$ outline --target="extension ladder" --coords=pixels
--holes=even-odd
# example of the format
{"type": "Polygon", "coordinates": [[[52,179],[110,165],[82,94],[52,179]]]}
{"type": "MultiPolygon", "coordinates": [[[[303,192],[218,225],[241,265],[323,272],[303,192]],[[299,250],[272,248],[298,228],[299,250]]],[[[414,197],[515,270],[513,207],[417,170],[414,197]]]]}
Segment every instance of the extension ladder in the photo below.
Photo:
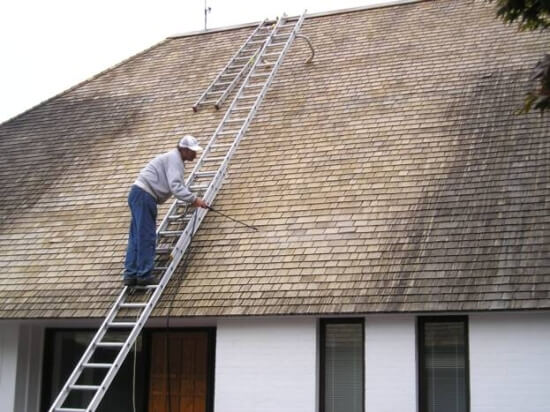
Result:
{"type": "MultiPolygon", "coordinates": [[[[126,287],[122,291],[52,405],[48,412],[91,412],[95,411],[160,298],[172,275],[177,268],[201,222],[207,213],[207,209],[192,209],[182,202],[175,200],[157,230],[158,245],[155,266],[155,271],[162,273],[159,283],[139,288],[142,292],[126,287]],[[99,361],[93,358],[105,347],[115,353],[113,361],[99,361]],[[82,378],[86,372],[101,375],[98,384],[88,384],[89,377],[82,378]],[[128,335],[121,339],[113,339],[108,333],[123,331],[128,335]],[[86,406],[74,406],[70,396],[77,396],[86,406]]],[[[305,17],[305,12],[298,18],[281,17],[270,26],[271,30],[256,55],[237,93],[188,178],[186,183],[191,190],[211,204],[220,188],[232,156],[250,124],[290,46],[298,33],[305,17]],[[264,56],[272,57],[272,64],[262,62],[264,56]]]]}

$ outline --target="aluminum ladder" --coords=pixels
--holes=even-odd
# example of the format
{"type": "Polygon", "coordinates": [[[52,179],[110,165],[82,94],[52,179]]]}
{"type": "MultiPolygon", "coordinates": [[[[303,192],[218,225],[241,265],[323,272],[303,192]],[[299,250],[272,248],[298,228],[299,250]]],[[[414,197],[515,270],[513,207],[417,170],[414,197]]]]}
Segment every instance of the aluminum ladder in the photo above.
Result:
{"type": "Polygon", "coordinates": [[[212,104],[219,110],[225,100],[236,86],[244,77],[251,67],[258,53],[269,36],[274,24],[264,19],[256,28],[239,49],[232,57],[223,69],[219,73],[193,106],[193,111],[197,112],[202,106],[212,104]]]}
{"type": "MultiPolygon", "coordinates": [[[[50,408],[48,412],[94,412],[98,406],[157,303],[190,244],[193,235],[198,229],[208,210],[204,209],[191,209],[187,204],[176,200],[172,204],[157,230],[158,244],[155,271],[162,273],[158,284],[137,288],[124,287],[95,335],[50,408]],[[102,370],[104,374],[96,385],[81,381],[85,371],[97,372],[102,370]],[[103,349],[110,349],[114,352],[113,360],[108,362],[94,360],[94,355],[103,349]],[[72,393],[83,398],[84,406],[64,405],[72,393]],[[122,331],[128,335],[120,340],[109,337],[109,332],[122,331]]],[[[287,52],[297,35],[305,17],[305,12],[298,18],[281,17],[273,24],[273,28],[260,49],[236,95],[189,176],[186,183],[191,190],[211,205],[222,184],[231,158],[254,116],[287,52]],[[263,55],[272,58],[271,63],[262,63],[263,55]]]]}

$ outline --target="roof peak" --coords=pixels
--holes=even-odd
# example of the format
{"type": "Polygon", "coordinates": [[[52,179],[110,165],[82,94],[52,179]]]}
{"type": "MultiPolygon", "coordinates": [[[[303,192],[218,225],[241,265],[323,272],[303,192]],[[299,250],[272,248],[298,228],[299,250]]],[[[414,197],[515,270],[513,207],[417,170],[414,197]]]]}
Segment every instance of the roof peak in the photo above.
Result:
{"type": "MultiPolygon", "coordinates": [[[[340,9],[328,11],[306,14],[305,19],[346,13],[387,7],[414,3],[418,3],[432,0],[387,0],[376,4],[350,8],[340,9]]],[[[169,39],[185,37],[227,31],[256,26],[261,22],[259,21],[255,22],[252,22],[204,30],[193,31],[185,33],[179,33],[168,37],[169,39]]],[[[288,18],[296,18],[300,16],[288,16],[288,18]]]]}

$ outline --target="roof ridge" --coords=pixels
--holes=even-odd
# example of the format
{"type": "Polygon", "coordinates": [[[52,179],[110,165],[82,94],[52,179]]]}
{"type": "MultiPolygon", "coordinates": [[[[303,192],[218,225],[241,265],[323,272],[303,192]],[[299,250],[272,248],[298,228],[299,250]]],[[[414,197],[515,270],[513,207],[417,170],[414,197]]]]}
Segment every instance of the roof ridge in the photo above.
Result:
{"type": "MultiPolygon", "coordinates": [[[[376,4],[368,5],[351,8],[340,9],[309,14],[306,14],[305,19],[314,18],[340,14],[363,11],[366,10],[383,8],[414,3],[418,3],[431,1],[435,0],[389,0],[376,4]]],[[[168,39],[172,39],[221,32],[235,30],[248,27],[253,27],[258,25],[260,21],[244,23],[205,30],[200,30],[184,33],[180,33],[169,36],[168,39]]],[[[288,18],[295,18],[300,16],[288,16],[288,18]]]]}

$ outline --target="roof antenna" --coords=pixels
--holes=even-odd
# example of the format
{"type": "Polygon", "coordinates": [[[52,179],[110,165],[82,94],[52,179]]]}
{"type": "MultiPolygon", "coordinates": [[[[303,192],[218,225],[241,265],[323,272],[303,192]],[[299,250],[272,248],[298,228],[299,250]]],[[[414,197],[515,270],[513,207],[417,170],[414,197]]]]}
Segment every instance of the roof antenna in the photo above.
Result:
{"type": "Polygon", "coordinates": [[[204,29],[206,32],[207,28],[207,16],[211,11],[211,7],[208,7],[207,4],[207,0],[205,0],[204,5],[205,3],[204,10],[204,29]]]}

